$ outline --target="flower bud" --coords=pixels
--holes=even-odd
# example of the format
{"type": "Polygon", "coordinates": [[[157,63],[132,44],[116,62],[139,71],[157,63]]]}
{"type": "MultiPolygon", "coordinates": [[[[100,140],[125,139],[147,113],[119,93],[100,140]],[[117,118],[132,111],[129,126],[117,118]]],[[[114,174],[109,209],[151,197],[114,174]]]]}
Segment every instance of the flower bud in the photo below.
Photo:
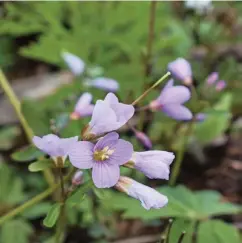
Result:
{"type": "Polygon", "coordinates": [[[214,72],[212,73],[207,77],[206,82],[207,85],[210,86],[214,84],[215,84],[215,83],[218,79],[218,72],[214,72]]]}
{"type": "Polygon", "coordinates": [[[146,148],[151,149],[152,147],[152,143],[149,137],[144,133],[139,131],[135,131],[135,135],[136,137],[146,148]]]}
{"type": "Polygon", "coordinates": [[[158,209],[164,207],[168,202],[168,198],[152,188],[149,187],[137,182],[134,180],[130,178],[121,176],[118,182],[115,186],[116,189],[127,194],[128,195],[136,199],[140,200],[142,206],[147,210],[151,209],[152,208],[158,209]]]}
{"type": "Polygon", "coordinates": [[[83,183],[83,171],[80,170],[76,172],[72,178],[72,185],[77,186],[83,183]]]}
{"type": "Polygon", "coordinates": [[[225,81],[223,80],[219,80],[221,81],[218,81],[215,87],[216,91],[220,92],[221,90],[222,92],[223,88],[224,90],[227,85],[225,81]]]}

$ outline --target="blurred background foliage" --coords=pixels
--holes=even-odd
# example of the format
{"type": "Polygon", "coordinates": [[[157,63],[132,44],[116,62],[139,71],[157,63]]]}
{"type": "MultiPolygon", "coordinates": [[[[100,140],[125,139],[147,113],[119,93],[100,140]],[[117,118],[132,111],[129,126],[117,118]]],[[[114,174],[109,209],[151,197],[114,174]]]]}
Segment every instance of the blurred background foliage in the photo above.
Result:
{"type": "MultiPolygon", "coordinates": [[[[211,14],[199,14],[192,10],[185,9],[183,2],[158,2],[156,8],[154,37],[152,37],[152,53],[148,53],[150,20],[150,2],[43,2],[6,2],[1,4],[0,35],[0,65],[12,78],[18,78],[19,70],[23,68],[21,76],[35,75],[32,65],[44,65],[48,67],[48,72],[58,72],[66,68],[60,53],[67,51],[80,57],[89,66],[84,76],[77,77],[71,82],[62,86],[46,97],[39,99],[24,99],[21,104],[22,110],[31,127],[36,135],[43,135],[57,130],[63,137],[78,135],[88,119],[70,121],[69,116],[79,95],[84,91],[89,90],[96,100],[104,97],[105,92],[84,86],[85,79],[100,76],[106,76],[117,80],[121,86],[118,95],[123,101],[130,103],[137,97],[153,82],[166,72],[167,64],[178,57],[184,57],[191,62],[197,90],[202,93],[206,77],[213,71],[218,71],[221,78],[227,81],[228,86],[226,92],[207,94],[197,102],[192,99],[188,105],[194,113],[202,111],[207,113],[208,117],[204,122],[194,124],[193,134],[189,137],[187,152],[192,153],[191,165],[186,166],[184,174],[180,181],[186,185],[179,185],[174,188],[149,180],[150,184],[169,197],[169,204],[165,209],[145,211],[137,201],[112,190],[93,190],[85,197],[72,198],[71,205],[68,209],[68,232],[65,242],[112,242],[120,238],[151,234],[156,235],[166,228],[167,218],[175,218],[171,228],[170,243],[176,243],[182,231],[187,231],[183,243],[237,243],[241,242],[237,225],[241,223],[241,207],[236,204],[242,202],[241,196],[235,200],[223,195],[223,190],[208,190],[201,167],[200,160],[200,153],[206,146],[211,148],[215,140],[227,135],[232,131],[241,132],[241,124],[235,123],[241,114],[242,67],[241,24],[242,3],[236,2],[213,2],[214,8],[211,14]],[[192,181],[200,176],[199,186],[192,181]],[[194,192],[186,187],[199,190],[194,192]]],[[[45,189],[46,185],[39,173],[30,173],[27,168],[31,162],[43,161],[43,155],[27,145],[17,124],[9,124],[1,127],[0,134],[0,147],[3,157],[0,161],[0,216],[45,189]]],[[[0,242],[11,243],[18,239],[18,243],[39,242],[49,243],[54,242],[51,231],[43,227],[42,220],[51,208],[51,200],[47,200],[2,225],[0,231],[0,242]]],[[[185,135],[186,123],[179,124],[159,113],[138,117],[137,126],[151,137],[154,145],[152,149],[163,149],[177,151],[185,135]],[[151,117],[152,122],[145,121],[151,117]]],[[[137,151],[144,148],[125,128],[121,136],[130,139],[137,151]]],[[[133,177],[142,182],[146,180],[144,176],[137,172],[123,169],[122,173],[133,177]]],[[[160,90],[156,89],[142,104],[157,96],[160,90]]],[[[160,237],[150,242],[158,242],[160,237]]],[[[205,164],[206,170],[211,164],[205,164]]],[[[211,161],[213,157],[205,160],[211,161]]]]}

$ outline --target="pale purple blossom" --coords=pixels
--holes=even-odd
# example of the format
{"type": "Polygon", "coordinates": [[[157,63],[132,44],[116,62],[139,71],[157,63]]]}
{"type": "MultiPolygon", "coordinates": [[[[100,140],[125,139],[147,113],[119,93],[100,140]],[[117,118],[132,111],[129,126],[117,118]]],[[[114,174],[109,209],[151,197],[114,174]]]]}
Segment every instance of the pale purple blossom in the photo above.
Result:
{"type": "Polygon", "coordinates": [[[218,76],[218,72],[214,72],[212,73],[208,76],[206,80],[206,84],[210,86],[216,84],[214,83],[218,80],[219,74],[218,76]]]}
{"type": "Polygon", "coordinates": [[[82,74],[84,72],[85,68],[85,64],[83,60],[82,60],[77,56],[68,52],[62,52],[62,57],[64,60],[66,64],[74,75],[78,76],[82,74]]]}
{"type": "Polygon", "coordinates": [[[216,91],[220,92],[221,90],[222,92],[223,88],[224,90],[227,85],[225,81],[223,80],[219,80],[221,81],[218,81],[215,87],[216,91]]]}
{"type": "Polygon", "coordinates": [[[130,178],[121,176],[118,182],[115,187],[120,191],[121,191],[138,200],[140,200],[141,204],[146,210],[150,210],[151,208],[158,209],[164,207],[168,202],[168,198],[152,188],[151,188],[140,183],[130,178]]]}
{"type": "Polygon", "coordinates": [[[190,99],[191,95],[190,91],[187,87],[183,86],[173,86],[173,80],[169,80],[165,87],[163,89],[159,97],[155,100],[150,103],[150,108],[155,111],[159,110],[163,111],[166,115],[176,120],[188,120],[192,119],[192,114],[190,110],[183,105],[183,103],[184,103],[190,99]]]}
{"type": "Polygon", "coordinates": [[[52,157],[52,158],[56,163],[56,161],[58,157],[62,158],[63,162],[64,162],[67,156],[69,151],[74,144],[78,141],[78,136],[69,138],[60,138],[56,135],[52,134],[49,134],[42,137],[34,136],[32,140],[35,146],[47,154],[52,157]]]}
{"type": "Polygon", "coordinates": [[[88,169],[92,168],[92,178],[95,185],[99,188],[108,188],[114,186],[118,182],[120,175],[120,170],[119,166],[125,164],[131,157],[133,152],[133,148],[132,144],[124,140],[120,139],[119,140],[119,136],[116,132],[112,132],[99,139],[95,146],[92,142],[85,141],[81,141],[74,144],[69,152],[70,161],[74,167],[81,169],[88,169]]]}
{"type": "Polygon", "coordinates": [[[168,180],[169,178],[170,170],[170,166],[173,161],[175,157],[173,153],[172,152],[153,150],[155,151],[138,152],[134,152],[131,159],[130,159],[128,163],[128,167],[134,168],[140,171],[148,177],[148,178],[153,179],[164,179],[168,180]]]}
{"type": "Polygon", "coordinates": [[[197,13],[202,14],[203,14],[211,10],[212,10],[213,6],[212,5],[212,0],[185,0],[185,6],[186,8],[195,10],[197,13]]]}
{"type": "Polygon", "coordinates": [[[79,170],[74,174],[74,176],[72,178],[72,185],[77,186],[83,183],[83,173],[84,175],[83,171],[79,170]]]}
{"type": "Polygon", "coordinates": [[[152,143],[149,137],[144,133],[140,131],[136,131],[135,129],[135,136],[146,148],[151,149],[152,147],[152,143]]]}
{"type": "Polygon", "coordinates": [[[201,122],[205,120],[207,116],[207,115],[203,113],[199,113],[195,115],[195,120],[201,122]]]}
{"type": "Polygon", "coordinates": [[[87,128],[86,127],[83,133],[83,136],[86,140],[86,138],[98,136],[108,132],[116,130],[123,126],[133,115],[134,113],[134,107],[131,105],[124,104],[119,102],[117,97],[112,93],[108,93],[105,98],[104,100],[99,100],[97,101],[93,111],[92,117],[87,128]]]}
{"type": "Polygon", "coordinates": [[[79,117],[84,117],[91,116],[95,105],[91,104],[92,99],[92,95],[90,93],[86,92],[81,95],[81,96],[78,100],[75,106],[74,110],[75,111],[71,113],[70,117],[74,120],[81,118],[79,117]]]}
{"type": "Polygon", "coordinates": [[[181,81],[185,84],[187,85],[191,85],[192,83],[192,71],[191,66],[189,62],[183,58],[178,58],[174,61],[169,63],[168,66],[168,71],[170,71],[172,75],[172,76],[181,81]]]}
{"type": "Polygon", "coordinates": [[[110,92],[116,92],[119,88],[119,84],[116,80],[104,77],[97,77],[96,79],[90,80],[85,83],[88,86],[93,87],[104,90],[110,92]]]}

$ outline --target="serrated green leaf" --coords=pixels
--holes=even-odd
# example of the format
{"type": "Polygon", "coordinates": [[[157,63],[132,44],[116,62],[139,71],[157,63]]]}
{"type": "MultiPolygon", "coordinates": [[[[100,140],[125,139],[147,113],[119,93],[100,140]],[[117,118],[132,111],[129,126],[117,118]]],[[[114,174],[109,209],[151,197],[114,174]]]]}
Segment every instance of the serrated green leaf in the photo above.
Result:
{"type": "Polygon", "coordinates": [[[29,242],[29,238],[33,232],[33,230],[31,226],[27,221],[21,219],[18,219],[14,220],[8,221],[2,226],[1,231],[0,238],[0,242],[7,243],[16,243],[16,241],[19,243],[27,243],[29,242]]]}
{"type": "Polygon", "coordinates": [[[50,159],[42,159],[44,160],[40,160],[32,163],[28,166],[29,171],[34,172],[38,172],[46,169],[52,167],[54,162],[50,159]]]}
{"type": "Polygon", "coordinates": [[[50,228],[54,226],[56,223],[60,213],[62,205],[61,203],[55,203],[50,209],[47,214],[43,222],[43,223],[46,227],[50,227],[50,228]]]}
{"type": "Polygon", "coordinates": [[[12,159],[19,162],[28,162],[32,160],[36,159],[42,156],[44,156],[44,153],[38,149],[34,146],[33,145],[29,145],[29,146],[24,147],[16,151],[12,154],[11,155],[12,159]]]}
{"type": "Polygon", "coordinates": [[[174,188],[168,187],[161,187],[156,189],[168,197],[169,201],[167,206],[158,210],[156,209],[152,209],[148,211],[141,206],[139,201],[129,197],[123,194],[113,192],[112,199],[109,203],[107,200],[108,205],[112,208],[116,210],[124,210],[123,217],[128,218],[139,218],[145,220],[149,220],[156,219],[162,217],[166,217],[168,218],[173,217],[194,220],[202,220],[213,216],[233,214],[240,212],[242,208],[236,205],[230,203],[226,203],[221,201],[221,196],[218,192],[214,191],[205,191],[193,192],[185,187],[183,186],[178,186],[174,188]]]}

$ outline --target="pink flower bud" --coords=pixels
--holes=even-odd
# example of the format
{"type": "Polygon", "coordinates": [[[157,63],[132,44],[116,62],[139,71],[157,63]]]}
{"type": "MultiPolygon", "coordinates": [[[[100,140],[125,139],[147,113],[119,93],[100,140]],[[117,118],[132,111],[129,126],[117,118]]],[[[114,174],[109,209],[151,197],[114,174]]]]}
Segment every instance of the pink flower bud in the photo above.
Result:
{"type": "Polygon", "coordinates": [[[80,169],[79,171],[77,171],[74,175],[72,179],[72,185],[78,186],[79,185],[83,183],[83,173],[80,169]]]}
{"type": "Polygon", "coordinates": [[[214,84],[215,84],[215,83],[218,79],[218,72],[214,72],[212,73],[208,76],[206,80],[206,84],[210,86],[214,84]]]}
{"type": "Polygon", "coordinates": [[[152,147],[152,143],[149,137],[144,133],[139,131],[135,131],[135,135],[138,140],[146,147],[149,149],[153,148],[152,147]]]}
{"type": "Polygon", "coordinates": [[[216,87],[215,86],[216,91],[220,92],[221,91],[224,89],[225,89],[226,85],[227,85],[225,81],[223,80],[221,80],[217,82],[216,87]]]}

